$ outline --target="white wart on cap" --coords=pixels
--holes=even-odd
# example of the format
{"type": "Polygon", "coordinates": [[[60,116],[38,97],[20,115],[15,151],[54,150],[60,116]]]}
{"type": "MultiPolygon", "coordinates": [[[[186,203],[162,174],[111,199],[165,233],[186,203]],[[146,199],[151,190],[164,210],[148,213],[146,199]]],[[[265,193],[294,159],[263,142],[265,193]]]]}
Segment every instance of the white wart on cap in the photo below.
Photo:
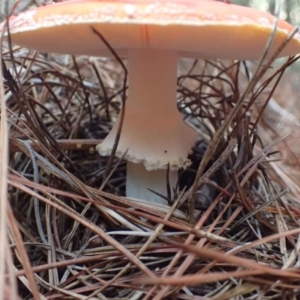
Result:
{"type": "MultiPolygon", "coordinates": [[[[99,31],[119,55],[129,59],[129,91],[122,131],[117,153],[119,157],[127,150],[127,196],[144,199],[155,202],[165,202],[147,189],[151,189],[166,196],[166,167],[170,166],[170,184],[174,188],[177,178],[177,170],[184,165],[188,154],[196,139],[196,133],[184,123],[176,105],[176,75],[177,61],[179,56],[204,58],[245,59],[260,59],[274,26],[275,18],[270,14],[246,7],[206,0],[196,1],[189,0],[157,1],[114,1],[78,0],[54,4],[23,13],[11,18],[9,24],[13,43],[32,49],[47,52],[90,55],[97,56],[109,55],[109,51],[92,29],[99,31]]],[[[272,55],[294,29],[295,27],[280,19],[269,54],[272,55]]],[[[109,155],[113,146],[118,124],[117,122],[103,143],[97,147],[100,155],[109,155]]],[[[300,34],[296,34],[282,51],[279,56],[295,55],[300,52],[300,34]]]]}

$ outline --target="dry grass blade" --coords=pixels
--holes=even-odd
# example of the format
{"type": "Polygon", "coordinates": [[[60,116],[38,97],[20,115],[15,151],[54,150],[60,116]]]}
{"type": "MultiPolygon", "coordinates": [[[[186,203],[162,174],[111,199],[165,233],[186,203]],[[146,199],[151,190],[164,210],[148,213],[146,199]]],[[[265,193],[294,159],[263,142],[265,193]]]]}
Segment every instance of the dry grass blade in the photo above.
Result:
{"type": "Polygon", "coordinates": [[[217,280],[221,280],[228,279],[231,277],[237,278],[246,276],[249,277],[253,275],[261,275],[278,276],[283,278],[285,277],[292,281],[299,282],[300,274],[297,274],[294,269],[290,271],[286,270],[282,270],[274,269],[270,267],[242,258],[232,255],[223,253],[212,249],[204,248],[199,248],[194,246],[186,245],[178,245],[178,248],[195,254],[202,259],[210,259],[214,260],[218,262],[230,264],[240,267],[244,268],[251,269],[250,271],[237,271],[235,275],[229,272],[217,274],[219,273],[210,274],[211,276],[207,274],[195,275],[188,276],[187,278],[182,277],[172,278],[161,278],[145,280],[142,280],[141,283],[145,283],[160,284],[165,285],[170,284],[177,285],[182,284],[186,285],[195,284],[200,284],[206,282],[212,282],[217,280]],[[240,273],[240,276],[236,275],[240,273]]]}
{"type": "MultiPolygon", "coordinates": [[[[0,98],[1,112],[0,135],[0,278],[2,278],[0,281],[0,298],[6,300],[14,299],[18,299],[17,293],[16,282],[15,278],[13,276],[13,268],[12,264],[11,252],[9,246],[7,235],[7,227],[8,219],[7,221],[8,199],[8,185],[7,181],[8,169],[8,126],[7,119],[6,106],[4,92],[4,88],[2,80],[0,80],[0,98]],[[7,272],[9,275],[9,280],[7,281],[3,280],[7,272]],[[11,290],[11,293],[7,292],[11,290]]],[[[3,78],[2,68],[0,68],[0,78],[3,78]]],[[[1,50],[2,48],[2,38],[0,35],[0,44],[1,50]]],[[[2,61],[2,50],[0,52],[0,61],[2,61]]]]}

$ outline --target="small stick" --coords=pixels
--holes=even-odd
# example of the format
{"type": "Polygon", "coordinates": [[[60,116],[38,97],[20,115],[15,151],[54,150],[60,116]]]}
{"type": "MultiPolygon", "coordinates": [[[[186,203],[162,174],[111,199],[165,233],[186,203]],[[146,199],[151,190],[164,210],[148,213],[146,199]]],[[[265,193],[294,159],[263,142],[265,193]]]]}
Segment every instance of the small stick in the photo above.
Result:
{"type": "MultiPolygon", "coordinates": [[[[96,146],[102,142],[102,140],[94,139],[58,139],[56,141],[59,146],[61,150],[87,150],[91,148],[95,148],[96,146]]],[[[9,146],[9,152],[12,153],[18,152],[22,152],[21,148],[19,145],[20,141],[19,143],[18,139],[14,140],[10,139],[9,146]]],[[[30,140],[26,140],[31,147],[34,151],[41,151],[41,147],[36,143],[30,140]]]]}

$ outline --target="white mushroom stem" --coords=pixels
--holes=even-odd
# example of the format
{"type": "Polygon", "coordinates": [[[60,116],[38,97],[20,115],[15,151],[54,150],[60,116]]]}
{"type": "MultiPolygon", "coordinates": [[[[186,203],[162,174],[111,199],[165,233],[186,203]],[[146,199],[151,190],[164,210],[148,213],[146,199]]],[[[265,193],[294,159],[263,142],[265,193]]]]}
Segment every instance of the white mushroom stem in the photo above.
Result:
{"type": "MultiPolygon", "coordinates": [[[[127,197],[135,198],[145,200],[156,203],[166,204],[166,200],[160,196],[152,192],[152,190],[162,195],[167,196],[167,172],[165,169],[151,170],[147,170],[144,165],[140,163],[136,164],[128,161],[127,164],[126,190],[127,197]]],[[[168,179],[171,189],[171,195],[173,195],[172,187],[173,189],[177,182],[178,177],[177,175],[177,171],[170,171],[168,179]]]]}
{"type": "MultiPolygon", "coordinates": [[[[183,118],[177,108],[177,55],[176,51],[148,50],[129,50],[129,92],[126,104],[125,115],[117,153],[118,158],[128,149],[126,157],[128,163],[126,196],[154,202],[166,203],[161,198],[148,191],[149,188],[167,196],[166,181],[166,169],[169,164],[170,172],[171,189],[175,185],[177,177],[177,170],[186,162],[188,154],[196,139],[196,132],[184,123],[183,118]],[[134,166],[134,164],[141,164],[141,166],[134,166]]],[[[97,148],[102,156],[110,154],[119,123],[117,121],[108,136],[97,148]]]]}

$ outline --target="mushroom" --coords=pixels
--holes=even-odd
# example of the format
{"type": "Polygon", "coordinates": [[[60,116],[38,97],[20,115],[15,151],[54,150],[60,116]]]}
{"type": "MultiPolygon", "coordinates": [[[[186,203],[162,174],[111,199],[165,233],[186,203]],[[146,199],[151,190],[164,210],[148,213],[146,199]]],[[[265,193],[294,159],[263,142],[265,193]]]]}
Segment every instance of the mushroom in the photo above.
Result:
{"type": "MultiPolygon", "coordinates": [[[[166,171],[169,167],[169,179],[172,189],[177,181],[177,170],[184,166],[189,152],[197,137],[196,132],[185,124],[176,104],[176,83],[177,61],[179,57],[192,57],[212,59],[219,58],[223,59],[256,60],[261,58],[269,38],[274,28],[275,18],[270,14],[250,8],[209,0],[194,1],[190,0],[151,1],[127,0],[108,1],[86,0],[73,0],[42,7],[22,13],[9,19],[10,32],[13,43],[32,49],[47,52],[78,55],[82,54],[96,56],[110,55],[108,49],[95,33],[99,32],[121,57],[128,57],[129,81],[129,88],[124,121],[116,155],[120,158],[126,151],[127,170],[126,195],[130,197],[143,199],[154,202],[165,203],[165,200],[151,191],[166,195],[166,171]]],[[[269,54],[271,56],[295,28],[283,20],[279,20],[269,54]]],[[[107,137],[97,148],[101,155],[110,155],[119,123],[118,119],[107,137]]],[[[288,56],[300,52],[300,41],[299,34],[295,34],[279,55],[288,56]]]]}

